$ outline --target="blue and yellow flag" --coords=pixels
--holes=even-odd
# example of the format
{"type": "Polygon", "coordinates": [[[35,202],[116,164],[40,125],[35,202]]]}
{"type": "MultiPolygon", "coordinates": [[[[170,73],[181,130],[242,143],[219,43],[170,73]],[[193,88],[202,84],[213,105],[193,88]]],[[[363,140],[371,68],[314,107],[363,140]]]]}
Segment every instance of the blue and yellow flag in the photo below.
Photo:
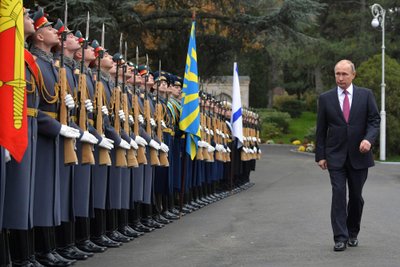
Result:
{"type": "Polygon", "coordinates": [[[197,58],[195,34],[195,20],[192,24],[189,43],[187,55],[182,94],[182,111],[179,124],[179,128],[186,133],[186,151],[190,156],[192,160],[195,158],[197,151],[197,142],[200,138],[200,124],[199,101],[199,88],[198,79],[197,58]]]}

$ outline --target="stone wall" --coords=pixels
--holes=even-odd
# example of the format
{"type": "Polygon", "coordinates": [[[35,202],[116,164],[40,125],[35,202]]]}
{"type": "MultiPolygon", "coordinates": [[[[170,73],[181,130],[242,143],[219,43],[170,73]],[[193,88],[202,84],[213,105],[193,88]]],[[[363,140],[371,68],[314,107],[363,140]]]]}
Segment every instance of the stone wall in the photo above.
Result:
{"type": "MultiPolygon", "coordinates": [[[[205,81],[201,81],[200,89],[208,93],[215,95],[217,100],[221,99],[224,100],[228,99],[229,102],[233,102],[232,101],[233,76],[215,76],[205,81]]],[[[249,103],[249,92],[250,76],[239,76],[240,87],[242,104],[243,107],[248,107],[249,103]]]]}

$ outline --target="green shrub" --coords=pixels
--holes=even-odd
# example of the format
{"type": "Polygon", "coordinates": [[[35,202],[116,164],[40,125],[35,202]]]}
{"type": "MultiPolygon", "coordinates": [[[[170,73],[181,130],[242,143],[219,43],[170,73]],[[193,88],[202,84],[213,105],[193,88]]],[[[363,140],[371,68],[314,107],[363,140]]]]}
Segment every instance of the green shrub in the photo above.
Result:
{"type": "Polygon", "coordinates": [[[308,91],[304,94],[305,108],[307,109],[305,110],[316,113],[317,111],[317,101],[318,97],[316,93],[308,91]]]}
{"type": "Polygon", "coordinates": [[[261,136],[261,138],[265,140],[270,139],[272,139],[282,134],[282,132],[280,128],[274,123],[265,123],[265,121],[262,125],[261,136]]]}
{"type": "Polygon", "coordinates": [[[288,133],[289,131],[289,126],[291,119],[290,115],[287,113],[280,112],[272,110],[261,112],[260,115],[263,123],[273,123],[279,128],[282,133],[288,133]]]}
{"type": "Polygon", "coordinates": [[[292,100],[289,100],[282,103],[281,111],[289,113],[292,118],[296,118],[300,117],[304,109],[304,102],[296,99],[292,100]]]}
{"type": "Polygon", "coordinates": [[[307,133],[304,137],[305,141],[306,139],[308,144],[308,142],[314,142],[315,144],[316,138],[316,128],[315,126],[310,128],[309,129],[307,133]]]}
{"type": "Polygon", "coordinates": [[[280,111],[289,113],[292,118],[296,118],[300,117],[302,113],[305,109],[305,105],[303,101],[297,99],[296,95],[284,95],[280,96],[274,96],[273,104],[274,108],[275,108],[280,111]]]}

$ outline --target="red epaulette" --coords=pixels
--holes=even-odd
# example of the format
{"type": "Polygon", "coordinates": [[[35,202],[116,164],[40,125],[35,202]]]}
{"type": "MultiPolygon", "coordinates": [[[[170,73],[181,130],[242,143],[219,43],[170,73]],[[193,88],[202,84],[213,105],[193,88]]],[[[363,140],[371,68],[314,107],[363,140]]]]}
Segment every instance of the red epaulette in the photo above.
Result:
{"type": "Polygon", "coordinates": [[[39,70],[35,60],[32,54],[26,49],[25,48],[24,55],[25,61],[28,67],[32,73],[34,77],[36,82],[40,81],[39,80],[39,70]]]}

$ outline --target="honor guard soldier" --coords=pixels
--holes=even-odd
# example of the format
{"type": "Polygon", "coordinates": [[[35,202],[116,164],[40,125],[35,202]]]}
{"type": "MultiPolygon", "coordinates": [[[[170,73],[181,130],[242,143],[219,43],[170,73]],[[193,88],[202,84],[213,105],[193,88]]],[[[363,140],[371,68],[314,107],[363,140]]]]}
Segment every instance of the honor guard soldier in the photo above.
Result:
{"type": "MultiPolygon", "coordinates": [[[[39,69],[31,53],[25,49],[25,78],[27,82],[26,88],[27,104],[28,126],[28,145],[21,163],[12,158],[7,164],[7,178],[5,188],[5,202],[3,227],[9,229],[10,256],[14,266],[29,266],[30,263],[36,266],[43,266],[35,260],[33,229],[33,206],[35,178],[35,164],[37,136],[37,123],[39,100],[40,76],[39,69]]],[[[30,9],[24,9],[24,34],[25,40],[35,33],[33,22],[28,13],[30,9]]]]}
{"type": "MultiPolygon", "coordinates": [[[[95,168],[95,164],[99,161],[97,144],[95,147],[84,148],[85,144],[79,143],[77,146],[77,153],[79,158],[80,165],[75,166],[74,199],[76,246],[82,251],[95,253],[104,252],[107,248],[102,246],[98,246],[90,240],[91,233],[90,230],[90,218],[94,216],[93,196],[94,184],[94,178],[93,171],[95,168]]],[[[98,145],[107,155],[113,147],[112,140],[107,139],[105,136],[101,136],[95,128],[94,118],[94,105],[96,97],[96,85],[94,81],[90,65],[94,63],[98,55],[95,50],[99,47],[97,40],[93,40],[89,46],[88,41],[83,37],[80,31],[76,31],[75,35],[83,48],[75,52],[75,59],[79,62],[79,66],[76,70],[79,82],[78,88],[80,105],[79,116],[79,127],[85,128],[99,140],[98,145]]],[[[99,109],[100,119],[102,124],[102,116],[101,105],[99,109]]]]}
{"type": "MultiPolygon", "coordinates": [[[[161,153],[165,153],[171,160],[173,151],[169,152],[173,145],[173,132],[171,127],[172,125],[172,115],[167,105],[169,96],[170,76],[167,72],[159,71],[154,73],[155,81],[156,107],[156,121],[157,125],[156,130],[157,135],[161,142],[160,151],[160,163],[161,161],[161,153]]],[[[153,218],[157,223],[166,224],[170,223],[174,220],[178,219],[178,216],[169,213],[168,208],[168,197],[170,190],[172,178],[172,174],[175,164],[169,159],[166,165],[161,162],[161,165],[155,167],[154,191],[155,195],[154,204],[156,212],[153,216],[153,218]]]]}
{"type": "MultiPolygon", "coordinates": [[[[133,90],[132,94],[133,102],[133,126],[135,134],[135,140],[139,146],[138,153],[138,159],[139,167],[133,169],[133,189],[132,193],[133,211],[131,208],[129,219],[131,228],[140,233],[149,232],[153,231],[154,227],[148,227],[141,223],[142,213],[142,208],[146,194],[146,200],[148,192],[145,193],[145,186],[144,188],[145,180],[144,173],[146,166],[151,164],[147,160],[146,151],[146,147],[152,139],[150,135],[147,134],[144,123],[144,104],[142,96],[144,96],[143,90],[141,87],[144,82],[145,77],[141,76],[138,65],[136,63],[133,79],[133,90]]],[[[137,48],[136,53],[136,60],[138,64],[139,53],[137,48]]],[[[142,68],[142,74],[145,68],[142,68]]]]}
{"type": "MultiPolygon", "coordinates": [[[[62,137],[60,139],[60,177],[61,199],[61,225],[56,228],[56,240],[58,253],[65,258],[72,260],[84,260],[93,255],[92,253],[84,252],[78,249],[75,245],[75,233],[74,229],[75,220],[75,216],[73,200],[74,200],[75,168],[79,163],[74,146],[72,151],[67,151],[66,142],[69,141],[62,137]],[[67,153],[75,154],[74,162],[67,162],[67,153]]],[[[77,124],[77,110],[78,80],[75,74],[76,63],[74,60],[74,55],[81,47],[77,37],[66,27],[59,18],[53,27],[58,31],[58,35],[61,40],[57,51],[60,58],[56,63],[59,69],[60,89],[61,94],[64,90],[73,97],[67,112],[67,124],[78,130],[80,134],[79,141],[91,144],[95,144],[99,141],[94,136],[87,131],[83,131],[77,124]]]]}
{"type": "Polygon", "coordinates": [[[140,101],[139,105],[144,108],[141,111],[145,128],[146,135],[142,136],[148,144],[146,156],[147,158],[147,163],[144,167],[144,171],[143,175],[144,179],[143,201],[139,208],[142,210],[142,214],[141,223],[149,228],[161,228],[165,225],[154,221],[152,217],[153,213],[152,208],[153,176],[154,167],[159,165],[158,151],[160,148],[160,144],[157,140],[157,136],[152,132],[156,125],[154,118],[155,105],[154,105],[153,96],[150,91],[154,84],[154,79],[152,74],[149,69],[148,65],[140,65],[138,68],[139,72],[142,77],[142,82],[140,90],[140,101]]]}
{"type": "Polygon", "coordinates": [[[103,124],[105,136],[114,142],[114,148],[111,152],[111,165],[96,165],[94,172],[94,196],[95,217],[92,223],[94,232],[92,238],[93,242],[100,246],[111,247],[117,247],[122,245],[122,242],[129,242],[131,239],[123,235],[116,230],[116,214],[113,208],[110,204],[115,204],[115,198],[111,202],[108,198],[115,187],[110,187],[112,183],[118,183],[120,179],[120,167],[116,167],[116,152],[117,148],[128,150],[132,147],[124,140],[115,130],[111,123],[111,119],[116,116],[120,119],[118,112],[115,114],[112,105],[112,91],[114,86],[110,73],[116,73],[116,66],[113,61],[113,57],[107,53],[100,59],[101,81],[101,88],[104,92],[103,97],[104,104],[101,109],[103,113],[103,124]],[[109,110],[113,111],[112,118],[110,115],[109,110]]]}
{"type": "Polygon", "coordinates": [[[168,197],[168,211],[178,216],[180,215],[180,211],[175,207],[179,207],[179,203],[175,202],[175,198],[177,200],[181,190],[182,168],[181,147],[183,141],[182,136],[183,132],[179,129],[179,125],[180,117],[182,109],[181,103],[182,83],[182,78],[174,75],[172,86],[170,86],[170,94],[168,100],[168,107],[172,115],[172,121],[174,135],[173,136],[173,146],[171,150],[170,161],[173,161],[174,167],[172,171],[172,193],[170,190],[168,197]]]}
{"type": "Polygon", "coordinates": [[[35,230],[35,241],[37,253],[37,260],[41,263],[48,266],[70,266],[74,261],[67,260],[55,251],[54,236],[54,227],[61,224],[60,189],[59,135],[72,139],[80,137],[79,131],[73,128],[59,122],[59,108],[67,109],[67,104],[73,104],[72,96],[69,94],[60,95],[58,73],[54,66],[53,54],[51,53],[51,49],[57,47],[60,41],[56,31],[47,20],[44,14],[43,9],[39,7],[37,11],[32,15],[36,32],[31,38],[32,43],[31,48],[31,52],[35,57],[38,65],[43,76],[43,85],[39,88],[40,96],[38,119],[38,129],[36,163],[33,219],[35,230]]]}

